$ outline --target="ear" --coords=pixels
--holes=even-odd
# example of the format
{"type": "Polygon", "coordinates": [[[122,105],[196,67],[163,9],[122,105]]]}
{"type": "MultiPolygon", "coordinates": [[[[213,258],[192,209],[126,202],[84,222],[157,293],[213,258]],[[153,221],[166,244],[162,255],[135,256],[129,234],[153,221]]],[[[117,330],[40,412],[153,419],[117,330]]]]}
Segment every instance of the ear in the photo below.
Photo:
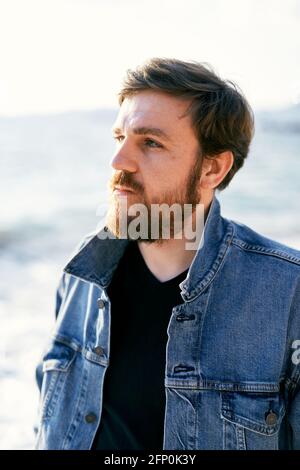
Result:
{"type": "Polygon", "coordinates": [[[232,167],[234,160],[233,153],[230,151],[226,151],[211,157],[204,157],[202,165],[202,171],[200,181],[200,187],[203,189],[213,189],[218,186],[228,173],[232,167]]]}

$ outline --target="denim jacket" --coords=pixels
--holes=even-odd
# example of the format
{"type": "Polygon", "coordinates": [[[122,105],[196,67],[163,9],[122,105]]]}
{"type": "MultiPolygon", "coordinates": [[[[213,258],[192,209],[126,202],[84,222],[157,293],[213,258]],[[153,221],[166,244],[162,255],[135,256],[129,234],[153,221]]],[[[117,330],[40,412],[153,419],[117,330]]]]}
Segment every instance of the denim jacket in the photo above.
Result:
{"type": "MultiPolygon", "coordinates": [[[[204,227],[204,243],[200,244],[186,277],[180,285],[182,303],[172,309],[167,330],[168,338],[166,347],[164,436],[163,450],[237,449],[300,449],[300,252],[261,235],[245,225],[222,217],[218,199],[214,195],[204,227]]],[[[90,449],[101,418],[104,379],[110,357],[110,314],[111,304],[107,294],[107,288],[129,240],[112,238],[100,239],[95,230],[84,238],[65,266],[57,287],[56,298],[56,322],[35,370],[39,393],[38,417],[35,440],[35,449],[90,449]]]]}

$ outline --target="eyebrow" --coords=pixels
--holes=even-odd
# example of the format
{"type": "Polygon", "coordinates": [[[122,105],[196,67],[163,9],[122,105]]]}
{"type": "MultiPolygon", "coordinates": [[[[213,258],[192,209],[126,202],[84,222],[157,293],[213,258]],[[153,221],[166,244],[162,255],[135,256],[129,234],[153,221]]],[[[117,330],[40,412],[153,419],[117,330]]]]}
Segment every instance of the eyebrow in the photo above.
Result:
{"type": "MultiPolygon", "coordinates": [[[[133,128],[133,133],[137,135],[152,135],[163,138],[164,139],[169,141],[171,140],[170,138],[162,129],[153,127],[136,127],[138,128],[133,128]]],[[[112,130],[114,135],[118,135],[122,134],[122,129],[120,128],[113,128],[112,130]]]]}

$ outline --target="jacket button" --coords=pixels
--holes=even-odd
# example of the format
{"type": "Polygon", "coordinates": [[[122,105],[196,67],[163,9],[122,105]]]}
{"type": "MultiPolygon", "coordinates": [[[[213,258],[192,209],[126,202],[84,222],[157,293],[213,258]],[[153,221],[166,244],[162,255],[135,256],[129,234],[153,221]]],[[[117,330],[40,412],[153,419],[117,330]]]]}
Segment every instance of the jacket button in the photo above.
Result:
{"type": "Polygon", "coordinates": [[[97,418],[95,414],[94,413],[90,413],[86,415],[85,418],[86,423],[90,424],[95,422],[97,418]]]}
{"type": "Polygon", "coordinates": [[[265,420],[268,425],[275,425],[277,421],[277,415],[273,412],[271,411],[267,413],[265,420]]]}
{"type": "Polygon", "coordinates": [[[98,346],[94,348],[93,351],[95,353],[100,356],[104,354],[104,349],[100,346],[98,346]]]}
{"type": "Polygon", "coordinates": [[[103,309],[104,308],[105,302],[100,298],[97,299],[97,304],[99,309],[103,309]]]}

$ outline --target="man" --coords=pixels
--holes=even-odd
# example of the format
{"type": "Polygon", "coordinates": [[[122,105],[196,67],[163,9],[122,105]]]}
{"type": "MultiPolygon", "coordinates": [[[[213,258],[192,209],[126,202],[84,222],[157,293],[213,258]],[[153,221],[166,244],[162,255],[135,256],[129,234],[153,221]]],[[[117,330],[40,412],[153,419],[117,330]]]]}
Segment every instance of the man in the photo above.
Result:
{"type": "Polygon", "coordinates": [[[300,314],[300,255],[298,251],[262,236],[246,226],[222,217],[216,190],[224,190],[246,159],[253,134],[253,115],[246,100],[236,86],[223,80],[202,64],[155,58],[127,74],[120,93],[120,109],[113,131],[116,142],[116,151],[112,160],[111,201],[104,228],[86,236],[65,267],[57,291],[55,328],[35,372],[41,393],[36,449],[127,449],[300,449],[300,314]],[[164,203],[181,209],[190,204],[191,211],[186,218],[183,212],[169,217],[170,237],[165,237],[165,218],[162,212],[156,222],[156,237],[150,229],[153,215],[149,210],[164,203]],[[188,248],[189,236],[175,224],[191,222],[195,235],[202,233],[196,245],[188,248]],[[137,221],[131,210],[136,206],[148,209],[137,221]],[[204,232],[199,227],[198,206],[203,207],[204,232]],[[124,214],[124,200],[128,211],[124,214]]]}

